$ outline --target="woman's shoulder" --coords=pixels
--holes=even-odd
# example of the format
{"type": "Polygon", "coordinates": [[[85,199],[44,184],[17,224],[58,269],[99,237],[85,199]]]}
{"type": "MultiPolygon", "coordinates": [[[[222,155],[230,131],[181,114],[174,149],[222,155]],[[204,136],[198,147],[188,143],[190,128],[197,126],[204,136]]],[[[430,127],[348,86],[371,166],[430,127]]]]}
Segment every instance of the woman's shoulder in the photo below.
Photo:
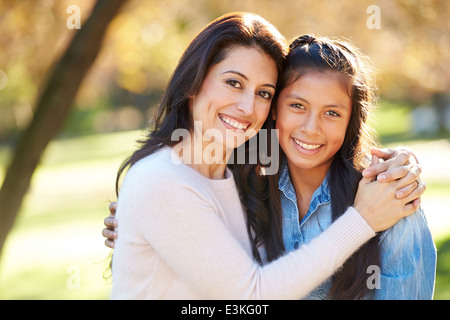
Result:
{"type": "Polygon", "coordinates": [[[197,179],[197,175],[194,170],[183,164],[173,153],[171,148],[166,146],[140,160],[130,167],[127,173],[126,173],[123,185],[132,185],[132,188],[140,187],[144,186],[148,188],[154,187],[160,189],[181,187],[186,185],[191,186],[198,184],[197,179]]]}
{"type": "Polygon", "coordinates": [[[151,181],[157,181],[162,180],[166,181],[176,176],[180,176],[180,166],[172,159],[171,152],[172,149],[168,147],[163,147],[155,152],[141,159],[131,166],[128,171],[126,175],[128,177],[146,180],[151,177],[151,181]]]}

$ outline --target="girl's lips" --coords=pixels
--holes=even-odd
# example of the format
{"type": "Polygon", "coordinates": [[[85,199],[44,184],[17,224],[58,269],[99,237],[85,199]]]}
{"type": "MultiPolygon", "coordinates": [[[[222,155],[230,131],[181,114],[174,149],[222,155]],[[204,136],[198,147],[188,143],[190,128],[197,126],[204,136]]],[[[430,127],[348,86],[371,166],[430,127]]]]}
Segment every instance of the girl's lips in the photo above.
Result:
{"type": "Polygon", "coordinates": [[[322,144],[318,144],[306,143],[294,138],[292,138],[292,139],[297,146],[301,148],[302,151],[305,151],[311,153],[315,153],[324,145],[322,144]]]}
{"type": "Polygon", "coordinates": [[[223,114],[221,114],[217,115],[219,116],[220,120],[224,123],[227,128],[245,131],[251,124],[251,122],[242,119],[238,119],[238,118],[223,114]]]}

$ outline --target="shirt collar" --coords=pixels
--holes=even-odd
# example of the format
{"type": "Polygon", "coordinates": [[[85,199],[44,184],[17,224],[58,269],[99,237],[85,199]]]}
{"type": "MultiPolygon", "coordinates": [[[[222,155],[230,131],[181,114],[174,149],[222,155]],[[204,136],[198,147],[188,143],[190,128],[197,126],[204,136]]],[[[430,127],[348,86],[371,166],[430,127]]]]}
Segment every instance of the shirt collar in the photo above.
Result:
{"type": "MultiPolygon", "coordinates": [[[[289,176],[289,172],[287,162],[285,159],[281,164],[280,168],[279,181],[279,190],[288,198],[293,201],[297,202],[295,190],[289,176]]],[[[331,201],[329,186],[329,171],[328,173],[320,186],[314,193],[311,199],[310,210],[314,211],[318,205],[326,203],[331,201]]]]}

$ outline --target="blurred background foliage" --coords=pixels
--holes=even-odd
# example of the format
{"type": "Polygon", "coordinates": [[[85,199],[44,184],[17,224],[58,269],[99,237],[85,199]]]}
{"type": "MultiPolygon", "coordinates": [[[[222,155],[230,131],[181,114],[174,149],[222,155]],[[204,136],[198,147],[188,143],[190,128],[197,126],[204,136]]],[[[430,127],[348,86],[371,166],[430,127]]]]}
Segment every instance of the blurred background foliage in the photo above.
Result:
{"type": "MultiPolygon", "coordinates": [[[[72,117],[66,125],[65,132],[75,134],[134,129],[144,127],[150,118],[152,108],[157,104],[162,91],[182,52],[194,36],[210,21],[228,11],[250,11],[258,13],[276,25],[288,40],[305,33],[341,36],[348,38],[359,46],[361,50],[372,58],[380,74],[380,93],[384,99],[401,101],[413,107],[430,102],[436,93],[448,92],[450,75],[450,34],[449,29],[450,3],[445,0],[318,1],[314,0],[293,1],[287,0],[229,1],[189,0],[164,1],[148,0],[132,0],[111,23],[102,52],[81,88],[72,117]],[[366,9],[373,4],[380,8],[380,29],[369,29],[366,24],[371,14],[366,9]]],[[[14,134],[28,124],[33,112],[34,102],[49,68],[61,54],[76,31],[67,29],[66,22],[69,15],[66,11],[69,5],[75,4],[80,7],[82,20],[88,16],[95,1],[53,0],[1,1],[0,8],[0,84],[0,141],[9,141],[14,134]]]]}
{"type": "MultiPolygon", "coordinates": [[[[301,34],[312,33],[316,35],[347,37],[372,59],[379,72],[381,101],[375,124],[383,144],[394,145],[399,143],[412,146],[424,163],[428,187],[424,203],[430,204],[431,212],[438,214],[430,223],[442,252],[440,258],[436,299],[450,299],[450,220],[449,214],[450,170],[446,169],[450,154],[449,132],[444,129],[450,128],[449,96],[450,92],[450,2],[446,0],[363,0],[359,1],[305,0],[225,0],[131,0],[111,23],[101,52],[79,91],[74,108],[59,137],[49,147],[35,175],[31,188],[9,239],[0,270],[0,299],[102,299],[108,297],[110,286],[102,277],[109,251],[103,244],[101,233],[103,219],[107,214],[108,203],[115,200],[114,187],[115,173],[120,163],[133,149],[135,140],[140,138],[148,124],[171,73],[189,42],[208,22],[229,11],[251,11],[259,14],[274,24],[289,41],[301,34]],[[419,131],[414,111],[429,105],[437,115],[430,125],[441,128],[419,131]],[[380,8],[380,29],[370,29],[366,22],[373,13],[367,11],[372,4],[380,8]]],[[[2,181],[11,152],[19,134],[30,121],[38,94],[42,89],[49,70],[65,50],[76,31],[67,27],[69,5],[80,6],[82,22],[87,18],[96,1],[90,0],[2,0],[0,4],[0,127],[0,181],[2,181]]]]}

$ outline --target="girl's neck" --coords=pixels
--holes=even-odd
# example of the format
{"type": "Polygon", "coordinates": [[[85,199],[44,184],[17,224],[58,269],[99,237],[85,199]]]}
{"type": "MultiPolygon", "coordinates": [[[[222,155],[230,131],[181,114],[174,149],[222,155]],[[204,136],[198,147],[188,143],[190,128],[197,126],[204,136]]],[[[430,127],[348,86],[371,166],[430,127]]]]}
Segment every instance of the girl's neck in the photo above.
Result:
{"type": "Polygon", "coordinates": [[[289,175],[295,191],[297,199],[297,205],[299,210],[300,218],[301,219],[305,216],[309,208],[312,196],[317,188],[319,188],[326,176],[330,166],[324,167],[311,169],[307,169],[299,168],[294,165],[288,161],[289,175]]]}

